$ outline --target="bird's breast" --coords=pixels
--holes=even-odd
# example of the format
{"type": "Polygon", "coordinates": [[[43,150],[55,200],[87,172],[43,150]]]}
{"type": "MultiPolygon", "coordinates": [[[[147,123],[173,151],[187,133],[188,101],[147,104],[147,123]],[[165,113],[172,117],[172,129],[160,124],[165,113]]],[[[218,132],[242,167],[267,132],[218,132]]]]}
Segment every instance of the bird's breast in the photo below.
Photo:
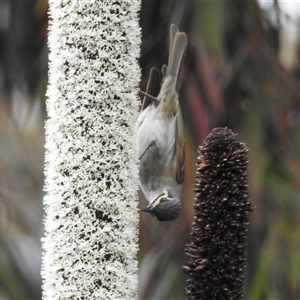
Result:
{"type": "Polygon", "coordinates": [[[140,162],[140,169],[139,171],[141,186],[146,197],[150,198],[155,194],[159,194],[164,190],[169,189],[175,185],[176,183],[173,177],[172,170],[175,145],[175,130],[176,116],[167,117],[156,107],[149,106],[141,114],[138,121],[138,135],[140,156],[142,155],[140,162]]]}

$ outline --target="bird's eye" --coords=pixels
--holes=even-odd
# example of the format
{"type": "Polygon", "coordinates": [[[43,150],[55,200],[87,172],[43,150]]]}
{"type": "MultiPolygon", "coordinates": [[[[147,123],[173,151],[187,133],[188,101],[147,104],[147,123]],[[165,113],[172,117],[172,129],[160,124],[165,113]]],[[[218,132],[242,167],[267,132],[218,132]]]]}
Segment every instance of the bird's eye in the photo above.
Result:
{"type": "Polygon", "coordinates": [[[163,198],[160,199],[160,203],[165,202],[169,199],[163,197],[163,198]]]}
{"type": "Polygon", "coordinates": [[[155,207],[156,206],[157,206],[162,203],[167,201],[169,199],[163,196],[159,196],[161,197],[158,197],[156,201],[151,205],[155,207]]]}

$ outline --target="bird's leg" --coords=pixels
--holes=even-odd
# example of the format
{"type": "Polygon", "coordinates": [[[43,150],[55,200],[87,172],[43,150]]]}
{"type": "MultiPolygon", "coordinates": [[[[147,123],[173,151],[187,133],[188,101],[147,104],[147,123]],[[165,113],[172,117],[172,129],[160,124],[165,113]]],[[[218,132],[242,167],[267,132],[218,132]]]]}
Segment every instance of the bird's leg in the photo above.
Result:
{"type": "Polygon", "coordinates": [[[139,90],[139,94],[140,93],[145,96],[149,98],[153,101],[159,102],[159,100],[155,97],[141,90],[139,90]]]}
{"type": "Polygon", "coordinates": [[[141,160],[146,153],[150,147],[157,145],[156,144],[155,140],[154,140],[150,142],[148,146],[147,146],[145,150],[140,157],[139,160],[141,160]]]}

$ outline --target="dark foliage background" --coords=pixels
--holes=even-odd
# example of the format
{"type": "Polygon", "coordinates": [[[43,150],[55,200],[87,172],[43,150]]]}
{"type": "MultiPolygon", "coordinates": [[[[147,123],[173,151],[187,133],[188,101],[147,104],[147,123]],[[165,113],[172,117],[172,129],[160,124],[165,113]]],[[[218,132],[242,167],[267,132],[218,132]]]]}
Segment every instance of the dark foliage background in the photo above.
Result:
{"type": "MultiPolygon", "coordinates": [[[[284,10],[282,4],[276,1],[265,3],[262,9],[256,1],[154,1],[144,0],[142,5],[140,22],[143,36],[140,62],[143,74],[141,87],[144,91],[151,66],[159,67],[167,62],[169,25],[173,23],[188,34],[189,43],[185,61],[180,99],[185,121],[187,151],[186,166],[187,172],[182,200],[184,209],[179,219],[170,223],[159,223],[148,215],[141,215],[139,256],[140,264],[139,289],[140,299],[185,299],[185,277],[181,267],[187,260],[184,254],[185,245],[189,240],[190,226],[193,220],[194,178],[197,149],[211,129],[218,126],[227,126],[237,133],[239,141],[245,142],[249,149],[249,170],[251,202],[256,208],[249,226],[245,299],[300,299],[300,263],[300,157],[299,18],[284,10]]],[[[43,162],[44,148],[45,95],[47,80],[47,1],[10,1],[0,0],[0,240],[0,299],[41,299],[40,263],[41,259],[40,239],[42,235],[43,162]]],[[[295,5],[294,11],[300,10],[299,4],[295,5]]],[[[146,203],[141,194],[141,206],[146,203]]]]}

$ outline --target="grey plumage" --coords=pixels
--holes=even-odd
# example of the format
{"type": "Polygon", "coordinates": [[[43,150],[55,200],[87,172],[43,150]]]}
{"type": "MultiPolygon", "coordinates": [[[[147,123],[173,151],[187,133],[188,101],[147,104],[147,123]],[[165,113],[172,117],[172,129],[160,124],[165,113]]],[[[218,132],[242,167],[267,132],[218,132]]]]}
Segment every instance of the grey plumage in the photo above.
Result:
{"type": "Polygon", "coordinates": [[[172,24],[170,30],[170,45],[168,65],[162,67],[163,78],[161,88],[160,87],[159,73],[157,69],[151,68],[147,89],[148,94],[157,96],[157,101],[144,97],[140,115],[138,119],[137,128],[140,150],[140,168],[139,172],[141,187],[149,205],[143,210],[156,216],[159,221],[167,221],[175,219],[179,214],[181,207],[180,197],[184,175],[184,145],[183,128],[181,111],[178,99],[178,79],[187,43],[187,38],[185,33],[179,32],[176,26],[172,24]],[[160,90],[158,96],[156,90],[160,90]]]}

